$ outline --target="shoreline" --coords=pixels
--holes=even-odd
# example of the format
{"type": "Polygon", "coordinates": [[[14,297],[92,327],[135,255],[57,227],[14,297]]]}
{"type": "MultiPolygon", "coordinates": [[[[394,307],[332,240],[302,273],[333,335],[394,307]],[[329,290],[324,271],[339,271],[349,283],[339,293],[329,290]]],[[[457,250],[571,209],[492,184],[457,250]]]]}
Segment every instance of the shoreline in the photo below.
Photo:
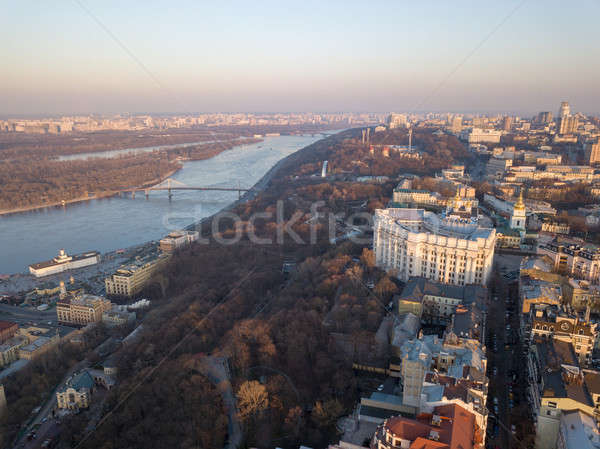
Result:
{"type": "MultiPolygon", "coordinates": [[[[202,225],[221,213],[232,209],[253,199],[260,193],[265,190],[271,180],[283,166],[298,155],[298,153],[316,143],[336,135],[345,130],[330,130],[336,132],[331,134],[325,135],[320,139],[306,146],[301,148],[277,161],[267,172],[238,199],[220,209],[216,212],[186,226],[182,229],[189,230],[197,230],[201,229],[202,225]]],[[[131,251],[142,248],[155,242],[151,240],[132,244],[123,248],[126,251],[131,251]]],[[[10,278],[14,277],[31,276],[25,272],[17,272],[15,273],[5,273],[10,278]]],[[[102,253],[102,258],[109,256],[116,256],[116,249],[102,253]]],[[[102,197],[103,198],[113,196],[119,194],[114,192],[109,195],[102,197]]],[[[80,201],[87,201],[93,199],[102,199],[101,198],[90,198],[83,199],[80,201]]],[[[53,206],[45,205],[35,209],[40,209],[53,206]]],[[[181,167],[173,172],[180,171],[181,167]]],[[[0,220],[3,214],[0,211],[0,220]]]]}
{"type": "MultiPolygon", "coordinates": [[[[106,191],[93,196],[73,198],[73,199],[38,205],[25,206],[13,209],[6,209],[0,210],[0,217],[8,215],[30,212],[43,209],[59,207],[65,207],[69,205],[89,201],[110,198],[119,195],[122,191],[106,191]]],[[[229,148],[225,149],[217,153],[205,158],[183,158],[177,159],[179,167],[170,171],[162,177],[154,179],[133,188],[138,189],[143,189],[147,187],[151,187],[161,183],[178,172],[183,168],[183,163],[188,162],[207,160],[215,157],[227,151],[231,150],[240,146],[247,145],[247,143],[242,143],[229,148]]],[[[264,140],[258,139],[256,144],[264,140]]],[[[157,150],[160,151],[169,151],[167,150],[157,150]]]]}

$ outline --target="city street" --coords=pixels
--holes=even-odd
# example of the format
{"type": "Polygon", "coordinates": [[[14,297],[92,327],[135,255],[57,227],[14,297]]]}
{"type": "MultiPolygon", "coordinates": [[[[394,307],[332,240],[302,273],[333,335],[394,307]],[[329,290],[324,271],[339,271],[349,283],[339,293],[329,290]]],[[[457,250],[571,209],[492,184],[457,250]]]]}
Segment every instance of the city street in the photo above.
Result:
{"type": "Polygon", "coordinates": [[[495,255],[495,271],[490,290],[490,301],[488,315],[486,344],[488,357],[488,376],[490,380],[488,403],[490,414],[488,429],[488,448],[503,448],[520,447],[519,443],[534,432],[526,398],[526,389],[523,380],[527,376],[526,369],[527,365],[523,357],[521,340],[519,336],[519,318],[518,281],[513,280],[514,272],[519,268],[521,257],[509,255],[495,255]]]}

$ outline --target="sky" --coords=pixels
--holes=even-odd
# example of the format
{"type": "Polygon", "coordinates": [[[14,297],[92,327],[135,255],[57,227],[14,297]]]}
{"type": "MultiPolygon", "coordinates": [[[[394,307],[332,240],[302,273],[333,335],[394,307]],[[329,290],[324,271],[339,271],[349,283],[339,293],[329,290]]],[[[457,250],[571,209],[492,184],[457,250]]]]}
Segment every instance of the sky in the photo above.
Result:
{"type": "Polygon", "coordinates": [[[0,1],[0,115],[147,112],[273,112],[400,111],[500,112],[525,115],[544,110],[556,111],[561,100],[570,101],[573,112],[600,113],[600,28],[598,24],[600,1],[511,0],[495,1],[430,0],[412,1],[290,1],[182,0],[176,2],[158,1],[68,0],[48,1],[30,0],[0,1]]]}

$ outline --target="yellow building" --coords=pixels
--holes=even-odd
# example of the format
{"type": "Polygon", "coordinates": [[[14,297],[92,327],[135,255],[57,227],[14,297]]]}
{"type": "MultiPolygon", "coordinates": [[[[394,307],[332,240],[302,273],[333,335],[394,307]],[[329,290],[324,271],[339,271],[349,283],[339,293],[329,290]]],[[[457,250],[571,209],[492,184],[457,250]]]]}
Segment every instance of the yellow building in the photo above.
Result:
{"type": "Polygon", "coordinates": [[[111,302],[103,297],[86,294],[79,297],[62,299],[56,304],[57,316],[59,323],[79,325],[86,325],[90,323],[101,321],[103,312],[110,310],[112,306],[111,302]]]}
{"type": "Polygon", "coordinates": [[[94,378],[85,370],[69,379],[56,393],[57,403],[58,408],[63,409],[75,410],[79,409],[88,408],[90,404],[91,395],[94,385],[94,378]]]}
{"type": "Polygon", "coordinates": [[[140,261],[136,263],[120,267],[113,275],[105,279],[105,287],[107,295],[111,295],[127,297],[133,297],[143,289],[154,274],[166,264],[170,256],[167,254],[161,254],[156,258],[149,261],[140,261]]]}

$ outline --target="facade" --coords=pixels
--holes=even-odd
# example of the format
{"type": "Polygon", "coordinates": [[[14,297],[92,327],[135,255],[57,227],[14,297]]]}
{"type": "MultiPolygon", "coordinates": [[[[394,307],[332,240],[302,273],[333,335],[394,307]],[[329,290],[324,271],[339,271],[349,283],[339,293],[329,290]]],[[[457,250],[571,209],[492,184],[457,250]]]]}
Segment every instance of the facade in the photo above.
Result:
{"type": "Polygon", "coordinates": [[[167,236],[160,240],[159,246],[162,251],[167,252],[172,252],[179,248],[190,244],[198,240],[199,236],[199,232],[195,231],[174,231],[167,235],[167,236]]]}
{"type": "Polygon", "coordinates": [[[502,135],[502,131],[498,131],[491,129],[481,129],[476,127],[464,130],[461,134],[461,138],[466,141],[470,144],[485,143],[499,143],[502,135]]]}
{"type": "Polygon", "coordinates": [[[417,415],[414,419],[398,416],[387,419],[377,430],[370,444],[370,449],[407,449],[411,448],[426,449],[482,449],[484,443],[482,432],[476,422],[474,414],[457,404],[449,404],[435,407],[432,413],[425,413],[417,415]]]}
{"type": "Polygon", "coordinates": [[[576,315],[570,314],[552,307],[546,307],[534,311],[532,319],[531,330],[532,337],[552,338],[571,344],[578,358],[580,366],[589,366],[592,360],[592,353],[595,341],[598,336],[597,324],[582,319],[576,315]]]}
{"type": "Polygon", "coordinates": [[[403,282],[414,276],[422,277],[442,283],[458,285],[475,284],[486,284],[491,272],[496,238],[495,230],[479,227],[476,221],[453,218],[442,218],[433,213],[418,209],[391,208],[383,210],[376,210],[374,220],[374,248],[376,263],[379,267],[393,271],[403,282]]]}
{"type": "Polygon", "coordinates": [[[13,337],[16,333],[18,329],[18,324],[13,322],[8,321],[0,320],[0,343],[2,343],[13,337]]]}
{"type": "Polygon", "coordinates": [[[87,370],[85,370],[75,375],[66,382],[65,385],[56,392],[57,404],[58,408],[72,410],[85,409],[89,407],[91,399],[91,395],[94,387],[94,380],[87,370]]]}
{"type": "Polygon", "coordinates": [[[600,162],[600,139],[595,139],[595,141],[586,143],[584,147],[585,156],[587,161],[590,165],[600,162]]]}
{"type": "Polygon", "coordinates": [[[146,285],[153,275],[165,265],[169,258],[168,254],[160,254],[157,258],[149,260],[143,260],[136,263],[120,267],[112,276],[105,278],[105,284],[106,294],[110,295],[126,297],[132,297],[139,293],[146,285]]]}
{"type": "Polygon", "coordinates": [[[600,283],[600,250],[593,248],[588,248],[575,244],[563,243],[555,239],[555,240],[546,244],[538,245],[537,254],[548,256],[552,263],[554,271],[588,281],[596,285],[600,283]]]}
{"type": "Polygon", "coordinates": [[[561,234],[568,235],[570,232],[570,227],[568,223],[563,223],[546,219],[542,223],[541,231],[556,234],[561,234]]]}
{"type": "Polygon", "coordinates": [[[396,297],[398,314],[411,312],[423,320],[441,324],[448,324],[455,314],[458,306],[469,304],[473,302],[484,303],[488,290],[484,287],[475,285],[461,286],[437,283],[421,277],[409,279],[400,295],[396,297]]]}
{"type": "Polygon", "coordinates": [[[86,294],[79,297],[62,299],[58,301],[56,307],[58,322],[64,324],[84,326],[88,324],[100,321],[104,312],[111,309],[112,303],[108,300],[102,297],[93,295],[86,294]]]}
{"type": "Polygon", "coordinates": [[[571,344],[555,339],[542,339],[536,338],[529,354],[528,365],[530,380],[529,385],[533,411],[536,422],[536,438],[535,445],[536,449],[553,449],[557,447],[559,436],[562,415],[567,412],[580,411],[590,416],[594,416],[598,412],[594,399],[600,397],[600,384],[597,371],[580,370],[576,355],[571,344]]]}
{"type": "Polygon", "coordinates": [[[28,342],[26,338],[20,336],[16,336],[5,341],[0,345],[0,367],[3,367],[9,365],[20,358],[20,348],[28,344],[28,342]]]}
{"type": "Polygon", "coordinates": [[[559,134],[563,135],[566,134],[573,134],[576,132],[578,125],[578,121],[577,116],[566,115],[559,119],[559,134]]]}
{"type": "Polygon", "coordinates": [[[392,201],[395,203],[402,204],[404,203],[409,204],[438,205],[440,202],[440,195],[436,192],[432,192],[424,190],[420,190],[399,188],[395,188],[393,192],[393,197],[392,201]]]}
{"type": "Polygon", "coordinates": [[[68,256],[64,249],[60,249],[58,256],[48,261],[33,264],[29,266],[30,273],[37,277],[42,277],[62,272],[73,269],[81,268],[95,264],[100,261],[100,255],[98,252],[94,251],[72,256],[68,256]]]}
{"type": "Polygon", "coordinates": [[[499,176],[503,176],[508,170],[512,165],[512,159],[503,159],[491,157],[486,165],[486,174],[494,177],[499,176]]]}
{"type": "Polygon", "coordinates": [[[57,334],[53,336],[41,336],[32,341],[28,344],[19,348],[19,357],[22,359],[31,360],[41,355],[51,349],[55,347],[58,343],[60,338],[57,334]]]}

